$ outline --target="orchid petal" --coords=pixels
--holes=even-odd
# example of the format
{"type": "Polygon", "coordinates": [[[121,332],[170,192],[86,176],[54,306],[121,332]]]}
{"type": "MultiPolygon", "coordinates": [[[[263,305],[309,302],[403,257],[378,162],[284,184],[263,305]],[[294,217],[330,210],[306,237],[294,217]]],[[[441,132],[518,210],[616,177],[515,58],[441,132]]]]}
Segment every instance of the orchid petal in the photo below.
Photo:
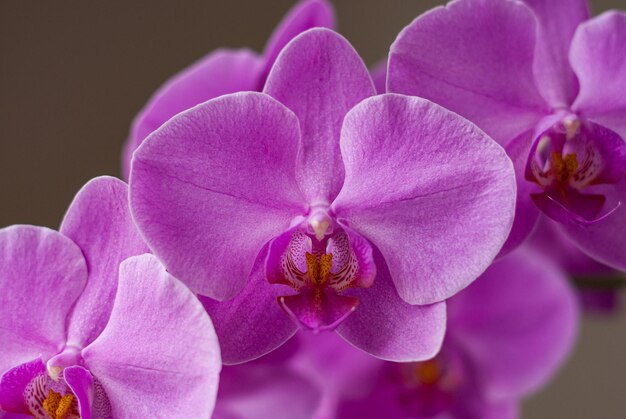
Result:
{"type": "Polygon", "coordinates": [[[588,0],[523,0],[533,11],[537,17],[538,29],[537,42],[534,65],[534,72],[539,90],[550,105],[555,108],[567,107],[572,104],[578,92],[578,81],[570,65],[569,54],[571,42],[578,25],[590,18],[588,0]]]}
{"type": "Polygon", "coordinates": [[[624,234],[624,226],[626,226],[626,178],[613,187],[608,201],[613,202],[617,201],[619,205],[611,214],[594,223],[585,225],[571,222],[561,228],[568,236],[585,254],[602,263],[609,266],[622,271],[626,271],[626,234],[624,234]]]}
{"type": "Polygon", "coordinates": [[[105,416],[92,415],[92,405],[94,401],[94,391],[93,387],[94,381],[93,377],[89,371],[80,366],[72,366],[64,369],[63,376],[65,381],[77,399],[81,419],[89,419],[93,416],[98,419],[105,416]]]}
{"type": "Polygon", "coordinates": [[[117,294],[109,322],[99,337],[82,351],[85,365],[101,383],[111,404],[113,417],[148,417],[156,415],[166,417],[209,417],[214,407],[218,376],[221,365],[218,342],[210,320],[200,303],[184,285],[168,274],[155,257],[150,254],[129,258],[121,264],[117,294]]]}
{"type": "Polygon", "coordinates": [[[129,179],[132,157],[134,152],[148,135],[155,131],[173,116],[208,100],[222,95],[240,91],[257,90],[261,81],[261,73],[263,69],[263,60],[255,53],[246,49],[236,50],[220,49],[209,54],[188,68],[171,78],[157,91],[134,120],[130,135],[125,145],[122,162],[124,177],[129,179]]]}
{"type": "Polygon", "coordinates": [[[445,303],[439,303],[427,306],[411,305],[402,300],[398,295],[384,260],[380,254],[375,254],[375,261],[378,269],[376,278],[371,288],[354,288],[344,291],[345,295],[358,298],[360,302],[356,310],[339,325],[336,330],[339,335],[356,347],[378,358],[399,362],[419,361],[432,358],[440,349],[445,330],[445,303]]]}
{"type": "Polygon", "coordinates": [[[128,186],[123,182],[113,177],[99,177],[88,182],[78,193],[69,208],[61,225],[60,232],[74,241],[81,249],[85,258],[89,272],[87,284],[73,311],[68,324],[68,342],[79,347],[83,347],[97,337],[104,327],[108,319],[117,287],[119,264],[128,257],[149,252],[148,248],[139,234],[131,217],[128,202],[128,186]]]}
{"type": "Polygon", "coordinates": [[[69,239],[58,232],[41,227],[19,225],[0,229],[0,325],[0,340],[2,347],[0,354],[0,374],[11,368],[40,356],[45,359],[53,355],[63,347],[66,337],[66,319],[72,307],[84,288],[87,277],[87,269],[80,248],[69,239]]]}
{"type": "Polygon", "coordinates": [[[320,201],[330,203],[343,185],[344,169],[339,150],[339,140],[342,121],[348,110],[365,98],[375,94],[374,86],[365,65],[355,50],[343,37],[332,31],[318,28],[309,30],[295,38],[287,45],[278,58],[268,77],[264,92],[269,94],[291,109],[298,117],[302,133],[302,146],[299,156],[297,178],[310,204],[320,201]]]}
{"type": "Polygon", "coordinates": [[[519,249],[496,262],[470,287],[448,301],[449,337],[467,352],[489,397],[495,399],[518,398],[544,385],[566,358],[573,347],[578,325],[578,310],[576,298],[565,274],[547,259],[528,249],[519,249]]]}
{"type": "Polygon", "coordinates": [[[334,29],[336,25],[334,11],[331,3],[325,0],[302,0],[293,7],[281,21],[272,34],[266,45],[264,54],[265,62],[265,67],[263,73],[262,80],[265,80],[266,77],[282,49],[295,37],[299,34],[309,29],[317,27],[325,27],[330,29],[334,29]]]}
{"type": "Polygon", "coordinates": [[[342,190],[332,206],[339,220],[345,219],[350,228],[365,237],[383,253],[400,297],[411,304],[429,304],[446,299],[466,286],[486,269],[500,250],[511,229],[515,204],[515,178],[511,162],[501,147],[474,126],[459,116],[423,99],[393,94],[387,94],[363,101],[347,115],[343,126],[341,147],[346,169],[346,179],[342,190]]]}
{"type": "Polygon", "coordinates": [[[580,92],[573,106],[574,110],[582,113],[597,122],[610,128],[624,138],[626,138],[626,88],[626,35],[626,12],[609,11],[580,25],[573,39],[570,54],[571,64],[580,82],[580,92]]]}
{"type": "Polygon", "coordinates": [[[356,348],[344,340],[339,334],[330,332],[314,333],[303,330],[296,335],[296,339],[301,342],[301,349],[291,361],[292,365],[309,376],[314,377],[324,390],[325,396],[340,398],[366,396],[375,384],[380,369],[385,363],[356,348]]]}
{"type": "Polygon", "coordinates": [[[297,326],[281,309],[277,301],[279,297],[289,293],[290,287],[269,284],[266,280],[264,265],[267,246],[260,253],[253,268],[248,284],[238,295],[229,301],[219,302],[206,297],[199,298],[213,321],[220,344],[223,364],[228,365],[243,363],[257,358],[268,353],[281,346],[296,333],[297,326]]]}
{"type": "Polygon", "coordinates": [[[500,143],[504,145],[535,124],[547,110],[547,106],[541,97],[535,85],[533,71],[536,19],[526,5],[514,1],[458,0],[449,3],[446,7],[437,7],[419,17],[402,31],[391,48],[388,75],[388,91],[423,97],[433,101],[469,119],[500,143]]]}
{"type": "Polygon", "coordinates": [[[130,188],[131,208],[135,221],[151,249],[165,264],[169,272],[186,283],[194,291],[218,300],[232,298],[244,287],[258,254],[265,243],[287,229],[294,218],[306,213],[306,204],[294,177],[299,135],[297,119],[289,110],[268,96],[260,93],[238,93],[217,98],[175,117],[154,134],[136,151],[130,188]]]}
{"type": "Polygon", "coordinates": [[[536,230],[531,237],[529,241],[533,247],[556,263],[571,275],[583,277],[608,277],[616,273],[611,268],[596,261],[582,252],[576,245],[562,230],[559,225],[546,218],[542,218],[536,230]]]}
{"type": "Polygon", "coordinates": [[[505,255],[522,244],[535,228],[540,212],[534,203],[531,198],[531,193],[541,192],[537,185],[525,179],[525,173],[529,154],[533,139],[532,131],[527,131],[514,140],[505,148],[508,155],[512,160],[515,172],[517,185],[517,197],[514,221],[510,234],[502,248],[499,256],[505,255]]]}

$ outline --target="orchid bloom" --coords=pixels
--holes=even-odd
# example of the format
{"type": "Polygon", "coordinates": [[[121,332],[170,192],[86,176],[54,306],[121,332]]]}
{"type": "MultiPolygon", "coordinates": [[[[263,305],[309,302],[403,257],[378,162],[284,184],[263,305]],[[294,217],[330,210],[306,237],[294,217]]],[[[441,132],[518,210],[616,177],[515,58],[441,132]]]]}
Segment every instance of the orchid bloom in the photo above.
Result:
{"type": "Polygon", "coordinates": [[[0,229],[0,340],[2,344],[0,355],[0,417],[16,418],[28,415],[43,419],[154,417],[158,416],[208,417],[213,409],[220,366],[218,341],[210,320],[199,301],[184,285],[169,275],[155,257],[149,254],[130,217],[126,184],[114,178],[103,177],[92,180],[79,192],[67,213],[59,232],[42,227],[19,225],[0,229]]]}
{"type": "Polygon", "coordinates": [[[506,148],[515,165],[518,183],[518,199],[515,223],[505,251],[521,243],[533,229],[540,211],[555,222],[579,248],[596,260],[621,270],[626,270],[626,236],[623,232],[626,219],[626,78],[626,13],[611,11],[591,19],[586,0],[456,0],[443,7],[436,8],[419,17],[402,31],[392,46],[389,61],[387,84],[388,91],[425,97],[471,120],[506,148]]]}
{"type": "Polygon", "coordinates": [[[278,25],[268,41],[263,53],[259,54],[248,49],[219,49],[210,53],[188,68],[168,80],[153,96],[134,120],[129,137],[125,145],[122,158],[123,172],[125,179],[129,176],[131,159],[134,152],[145,138],[173,116],[208,100],[225,94],[243,91],[260,91],[263,87],[269,71],[282,48],[297,34],[314,27],[335,28],[334,12],[327,0],[303,0],[294,6],[278,25]]]}
{"type": "Polygon", "coordinates": [[[390,363],[362,356],[352,347],[330,336],[317,341],[316,345],[303,346],[290,362],[296,370],[315,379],[324,395],[314,417],[318,419],[345,418],[399,418],[509,419],[518,417],[519,403],[524,397],[544,386],[566,359],[574,345],[578,321],[576,298],[564,272],[549,260],[530,248],[521,248],[497,261],[475,282],[448,301],[448,327],[441,351],[434,359],[416,363],[390,363]]]}
{"type": "Polygon", "coordinates": [[[135,153],[132,165],[130,195],[132,215],[149,246],[171,273],[200,295],[216,327],[225,364],[245,362],[278,348],[301,327],[317,331],[334,330],[354,345],[382,359],[419,360],[436,354],[444,332],[445,310],[443,301],[466,286],[487,268],[508,236],[514,211],[515,181],[510,161],[501,147],[466,120],[424,99],[393,94],[376,96],[367,68],[349,43],[333,31],[317,28],[297,36],[279,55],[262,93],[248,92],[222,96],[175,116],[149,137],[135,153]]]}

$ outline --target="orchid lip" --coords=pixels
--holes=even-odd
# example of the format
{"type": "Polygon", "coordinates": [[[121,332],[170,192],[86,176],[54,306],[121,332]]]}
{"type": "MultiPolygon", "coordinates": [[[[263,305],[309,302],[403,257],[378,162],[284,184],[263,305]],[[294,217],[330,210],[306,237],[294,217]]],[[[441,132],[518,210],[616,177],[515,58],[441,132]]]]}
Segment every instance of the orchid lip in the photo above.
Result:
{"type": "MultiPolygon", "coordinates": [[[[565,224],[565,223],[570,222],[582,226],[588,226],[599,222],[605,219],[614,213],[617,209],[621,207],[622,203],[618,202],[610,209],[601,214],[597,215],[597,211],[594,210],[595,216],[586,216],[577,212],[576,212],[564,205],[552,196],[545,194],[531,194],[531,198],[540,209],[550,218],[557,222],[565,224]]],[[[589,198],[598,197],[603,197],[600,195],[590,195],[589,198]]]]}
{"type": "Polygon", "coordinates": [[[286,314],[299,325],[312,331],[332,330],[347,318],[356,308],[359,302],[358,298],[343,293],[351,288],[370,286],[374,271],[371,249],[364,239],[352,236],[335,222],[326,208],[317,207],[311,211],[305,223],[293,229],[276,239],[271,247],[272,256],[268,258],[268,282],[276,284],[282,284],[291,287],[297,294],[279,296],[276,301],[286,314]]]}

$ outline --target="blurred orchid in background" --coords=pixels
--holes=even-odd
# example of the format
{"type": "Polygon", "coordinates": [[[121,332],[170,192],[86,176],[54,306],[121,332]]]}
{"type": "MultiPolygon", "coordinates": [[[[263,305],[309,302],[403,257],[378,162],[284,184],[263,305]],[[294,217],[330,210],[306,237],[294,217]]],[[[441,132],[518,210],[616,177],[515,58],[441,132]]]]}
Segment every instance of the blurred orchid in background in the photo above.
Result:
{"type": "Polygon", "coordinates": [[[316,381],[323,392],[323,399],[314,416],[319,419],[342,418],[413,418],[502,419],[518,417],[520,400],[544,386],[566,359],[574,345],[578,323],[578,309],[575,296],[564,272],[549,260],[526,246],[497,261],[478,280],[448,301],[448,327],[442,350],[431,360],[415,363],[394,363],[381,361],[366,356],[332,335],[317,337],[305,332],[297,336],[305,343],[290,362],[295,368],[316,381]]]}
{"type": "Polygon", "coordinates": [[[621,234],[626,224],[626,111],[626,60],[626,14],[614,10],[591,19],[586,0],[527,0],[523,2],[504,0],[456,0],[443,7],[438,7],[419,17],[402,31],[391,48],[387,84],[388,91],[422,96],[470,119],[506,148],[515,165],[518,182],[518,200],[515,225],[504,251],[512,249],[524,240],[535,226],[539,210],[558,223],[567,236],[584,252],[599,261],[620,270],[626,270],[626,234],[621,234]]]}
{"type": "Polygon", "coordinates": [[[296,4],[276,27],[262,54],[258,54],[248,49],[220,49],[209,54],[190,67],[175,76],[159,89],[136,117],[125,145],[122,157],[123,176],[129,178],[132,155],[146,137],[175,115],[208,100],[225,94],[243,91],[261,91],[268,74],[282,48],[294,37],[305,30],[316,27],[335,28],[335,19],[332,7],[326,0],[304,0],[296,4]]]}
{"type": "Polygon", "coordinates": [[[228,419],[261,418],[284,419],[310,418],[322,402],[322,390],[311,375],[299,370],[291,361],[296,353],[305,349],[299,339],[293,339],[275,351],[256,360],[233,366],[224,366],[220,376],[220,384],[216,407],[213,415],[213,419],[228,419]]]}
{"type": "Polygon", "coordinates": [[[12,226],[0,230],[0,328],[0,339],[3,343],[0,359],[0,416],[10,418],[28,415],[43,419],[96,418],[150,416],[156,413],[182,417],[207,417],[213,409],[221,365],[218,342],[210,320],[199,302],[183,285],[166,273],[154,256],[145,253],[147,249],[130,219],[126,185],[118,179],[103,177],[92,180],[79,192],[67,213],[59,232],[36,226],[12,226]],[[183,353],[171,341],[185,348],[183,353]]]}
{"type": "MultiPolygon", "coordinates": [[[[478,280],[448,301],[448,327],[442,349],[436,357],[424,362],[404,364],[382,363],[374,386],[364,396],[336,398],[336,416],[323,415],[319,417],[356,418],[416,418],[505,419],[518,417],[520,400],[545,385],[567,358],[573,347],[578,328],[578,308],[573,291],[564,273],[547,259],[529,249],[520,249],[493,264],[478,280]]],[[[355,351],[344,346],[343,352],[355,351]]]]}

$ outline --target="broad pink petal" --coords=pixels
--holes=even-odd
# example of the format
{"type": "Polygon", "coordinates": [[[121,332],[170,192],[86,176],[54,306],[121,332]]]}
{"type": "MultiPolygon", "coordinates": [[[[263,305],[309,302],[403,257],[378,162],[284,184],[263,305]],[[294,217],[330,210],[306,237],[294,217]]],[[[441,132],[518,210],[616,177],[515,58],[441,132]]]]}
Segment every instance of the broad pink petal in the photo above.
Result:
{"type": "Polygon", "coordinates": [[[128,186],[118,179],[104,176],[90,181],[79,191],[69,208],[61,225],[60,232],[74,241],[81,249],[86,260],[89,274],[86,286],[71,315],[68,325],[68,342],[79,347],[83,347],[97,337],[104,327],[108,319],[115,295],[118,279],[119,264],[128,257],[145,253],[149,251],[131,219],[128,201],[128,186]]]}
{"type": "Polygon", "coordinates": [[[94,401],[94,379],[90,372],[81,366],[73,366],[64,369],[63,373],[63,377],[66,383],[70,388],[72,392],[77,398],[79,409],[81,419],[89,419],[93,416],[98,419],[102,416],[92,415],[92,405],[94,401]]]}
{"type": "Polygon", "coordinates": [[[352,107],[365,98],[375,94],[374,86],[365,65],[355,50],[343,37],[332,31],[318,28],[309,30],[295,38],[287,45],[278,58],[268,77],[264,92],[272,96],[294,111],[299,120],[302,133],[302,143],[297,170],[297,178],[310,203],[325,202],[330,203],[338,193],[344,179],[344,169],[339,150],[339,141],[341,126],[344,116],[352,107]]]}
{"type": "Polygon", "coordinates": [[[613,201],[617,200],[621,203],[614,212],[599,221],[589,225],[582,225],[575,223],[569,223],[562,227],[564,231],[584,253],[596,260],[606,265],[622,271],[626,271],[626,236],[625,232],[626,220],[626,177],[623,180],[614,186],[612,195],[616,195],[608,201],[613,201]]]}
{"type": "Polygon", "coordinates": [[[30,416],[30,410],[25,400],[24,393],[28,384],[38,375],[46,373],[46,366],[40,357],[35,359],[15,366],[0,375],[0,418],[2,411],[8,411],[12,413],[22,413],[30,416]]]}
{"type": "Polygon", "coordinates": [[[540,212],[532,200],[530,195],[541,191],[536,184],[526,180],[525,175],[526,167],[531,146],[533,142],[533,135],[532,131],[527,131],[508,144],[505,151],[512,160],[516,176],[517,188],[517,199],[516,203],[515,216],[510,234],[500,252],[500,256],[505,255],[522,244],[535,228],[540,212]]]}
{"type": "Polygon", "coordinates": [[[371,288],[355,288],[346,290],[343,294],[359,298],[359,304],[355,311],[346,318],[336,329],[337,333],[354,346],[378,358],[399,362],[419,361],[431,358],[439,351],[444,336],[446,316],[445,303],[439,303],[427,306],[411,305],[402,300],[396,291],[388,270],[381,255],[376,253],[375,260],[378,269],[376,278],[371,288]]]}
{"type": "Polygon", "coordinates": [[[68,238],[55,231],[40,227],[19,225],[0,229],[0,341],[2,345],[0,352],[0,374],[16,366],[40,356],[46,359],[62,349],[66,339],[66,319],[72,307],[84,288],[87,277],[87,270],[84,258],[79,247],[68,238]]]}
{"type": "Polygon", "coordinates": [[[539,90],[550,105],[555,108],[569,107],[575,99],[578,92],[578,81],[570,65],[569,54],[571,42],[578,25],[590,17],[590,12],[587,0],[523,0],[533,11],[537,17],[538,31],[534,70],[539,90]]]}
{"type": "Polygon", "coordinates": [[[102,334],[83,351],[85,365],[101,383],[110,401],[114,417],[150,417],[156,415],[166,417],[209,417],[214,406],[221,363],[217,338],[209,318],[199,301],[183,284],[168,274],[153,255],[143,255],[130,258],[121,264],[118,290],[110,320],[102,334]]]}
{"type": "Polygon", "coordinates": [[[124,178],[129,179],[132,155],[146,137],[175,115],[213,98],[226,94],[241,91],[256,90],[260,89],[261,75],[264,61],[255,53],[246,49],[236,50],[220,49],[209,54],[168,80],[152,97],[135,119],[128,139],[124,147],[123,159],[122,163],[124,178]]]}
{"type": "Polygon", "coordinates": [[[282,49],[295,37],[306,30],[317,27],[323,27],[334,29],[336,25],[334,12],[332,4],[326,0],[301,0],[289,11],[276,28],[267,43],[264,54],[265,64],[262,80],[266,77],[282,49]]]}
{"type": "Polygon", "coordinates": [[[450,3],[445,7],[438,7],[420,16],[401,32],[391,48],[387,83],[388,91],[423,97],[433,101],[469,119],[503,145],[532,127],[547,110],[547,106],[535,86],[533,67],[535,44],[536,19],[527,6],[514,1],[458,0],[450,3]]]}
{"type": "Polygon", "coordinates": [[[573,39],[570,54],[571,64],[580,82],[580,92],[573,106],[575,110],[580,112],[597,122],[610,128],[626,138],[626,72],[626,12],[610,11],[594,18],[580,25],[573,39]]]}
{"type": "Polygon", "coordinates": [[[305,200],[296,183],[295,168],[299,137],[298,122],[292,112],[268,96],[260,93],[238,93],[217,98],[175,117],[149,138],[135,154],[130,190],[132,213],[150,248],[165,264],[169,272],[184,282],[197,293],[221,300],[232,298],[244,287],[258,253],[267,241],[288,229],[292,220],[306,212],[305,200]]]}
{"type": "Polygon", "coordinates": [[[291,289],[285,286],[269,284],[265,276],[265,258],[267,251],[267,245],[258,256],[246,287],[239,294],[229,301],[219,302],[206,297],[200,296],[200,300],[212,319],[220,344],[223,364],[228,365],[243,363],[257,358],[268,353],[281,346],[296,333],[297,326],[280,307],[277,300],[278,297],[288,294],[291,289]]]}
{"type": "Polygon", "coordinates": [[[354,230],[366,238],[381,251],[389,267],[393,281],[401,298],[412,304],[429,304],[446,299],[466,286],[486,269],[500,250],[510,231],[515,207],[515,178],[511,162],[501,147],[473,125],[457,115],[423,99],[388,93],[363,101],[346,116],[342,133],[341,149],[346,167],[346,182],[333,207],[339,220],[343,219],[354,230]]]}
{"type": "Polygon", "coordinates": [[[448,301],[448,337],[467,352],[488,395],[494,399],[518,398],[544,385],[562,364],[573,347],[578,325],[578,309],[574,293],[564,272],[541,255],[526,248],[521,248],[494,263],[474,284],[448,301]]]}

